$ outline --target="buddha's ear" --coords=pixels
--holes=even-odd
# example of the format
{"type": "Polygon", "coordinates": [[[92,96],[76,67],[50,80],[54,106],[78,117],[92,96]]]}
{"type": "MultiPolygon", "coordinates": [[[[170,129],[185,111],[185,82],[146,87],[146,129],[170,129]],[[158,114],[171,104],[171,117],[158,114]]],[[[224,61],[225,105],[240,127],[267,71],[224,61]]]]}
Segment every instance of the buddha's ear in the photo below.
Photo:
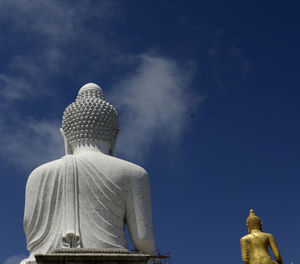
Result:
{"type": "Polygon", "coordinates": [[[109,154],[109,155],[114,156],[115,154],[116,145],[119,134],[119,130],[117,134],[115,137],[112,141],[110,145],[109,154]]]}
{"type": "Polygon", "coordinates": [[[60,131],[64,141],[65,149],[65,155],[72,154],[73,154],[72,149],[66,137],[63,129],[61,128],[60,127],[60,131]]]}

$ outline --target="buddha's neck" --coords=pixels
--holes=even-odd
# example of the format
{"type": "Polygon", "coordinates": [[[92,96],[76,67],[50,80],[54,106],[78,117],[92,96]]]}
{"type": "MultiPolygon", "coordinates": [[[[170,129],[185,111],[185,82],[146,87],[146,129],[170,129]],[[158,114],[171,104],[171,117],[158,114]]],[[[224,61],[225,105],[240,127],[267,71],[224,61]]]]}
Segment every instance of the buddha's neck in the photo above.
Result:
{"type": "Polygon", "coordinates": [[[260,231],[262,230],[256,229],[252,229],[250,233],[262,232],[260,231]]]}
{"type": "Polygon", "coordinates": [[[73,154],[78,154],[84,152],[101,152],[105,154],[108,154],[110,149],[110,144],[106,142],[99,142],[95,143],[75,143],[71,145],[73,154]]]}

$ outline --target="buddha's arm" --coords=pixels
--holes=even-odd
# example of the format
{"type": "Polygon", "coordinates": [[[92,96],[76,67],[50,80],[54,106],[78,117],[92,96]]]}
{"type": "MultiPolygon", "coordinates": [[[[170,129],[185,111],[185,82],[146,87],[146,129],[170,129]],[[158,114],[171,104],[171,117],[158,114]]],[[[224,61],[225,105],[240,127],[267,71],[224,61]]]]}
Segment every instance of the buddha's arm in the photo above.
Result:
{"type": "Polygon", "coordinates": [[[282,264],[283,263],[282,260],[278,247],[274,238],[271,234],[269,237],[269,243],[272,251],[274,255],[274,256],[279,264],[282,264]]]}
{"type": "Polygon", "coordinates": [[[153,236],[152,225],[152,217],[150,195],[150,186],[148,176],[144,170],[131,177],[130,184],[128,184],[128,192],[126,204],[126,220],[131,240],[135,248],[140,251],[151,254],[155,254],[155,248],[153,236]]]}
{"type": "Polygon", "coordinates": [[[249,257],[250,253],[250,246],[248,240],[244,238],[241,238],[240,242],[241,246],[241,254],[243,262],[248,264],[249,263],[250,255],[249,257]]]}

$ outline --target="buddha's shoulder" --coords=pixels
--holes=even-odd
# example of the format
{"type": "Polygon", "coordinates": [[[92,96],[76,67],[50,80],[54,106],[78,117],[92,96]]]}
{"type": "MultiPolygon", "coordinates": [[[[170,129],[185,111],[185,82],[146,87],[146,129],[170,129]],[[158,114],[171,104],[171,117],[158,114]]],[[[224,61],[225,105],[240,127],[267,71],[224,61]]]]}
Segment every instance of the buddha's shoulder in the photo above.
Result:
{"type": "Polygon", "coordinates": [[[51,177],[59,174],[59,173],[63,167],[63,163],[62,159],[58,159],[41,165],[34,169],[29,176],[27,182],[27,188],[31,187],[31,188],[35,186],[40,183],[41,180],[45,180],[50,178],[48,177],[51,177]]]}
{"type": "Polygon", "coordinates": [[[240,242],[246,241],[250,239],[251,239],[252,235],[251,237],[251,234],[248,234],[244,236],[240,239],[242,241],[240,242]]]}
{"type": "Polygon", "coordinates": [[[134,163],[121,159],[115,157],[111,157],[111,158],[115,164],[118,164],[121,169],[127,174],[138,176],[142,176],[147,175],[147,174],[146,170],[142,167],[134,163]]]}
{"type": "Polygon", "coordinates": [[[273,235],[269,233],[262,232],[263,235],[267,237],[273,237],[273,235]]]}
{"type": "Polygon", "coordinates": [[[148,175],[145,169],[138,165],[128,161],[115,157],[101,153],[85,152],[83,153],[76,154],[76,158],[78,162],[79,168],[80,168],[82,164],[82,168],[89,166],[93,167],[100,172],[110,176],[112,178],[119,179],[125,181],[130,180],[148,180],[148,175]]]}
{"type": "Polygon", "coordinates": [[[54,171],[60,170],[63,166],[63,158],[62,158],[60,159],[59,159],[52,161],[46,163],[41,165],[34,169],[31,173],[31,175],[37,175],[54,171]]]}
{"type": "Polygon", "coordinates": [[[115,172],[119,171],[121,174],[131,176],[136,176],[140,177],[147,176],[147,174],[146,170],[142,167],[134,163],[115,157],[107,155],[101,155],[101,160],[102,158],[103,165],[111,167],[110,168],[110,170],[115,170],[115,172]]]}
{"type": "Polygon", "coordinates": [[[244,241],[250,240],[258,237],[272,237],[272,234],[267,233],[263,232],[259,232],[257,235],[249,234],[246,235],[241,238],[241,242],[244,241]]]}

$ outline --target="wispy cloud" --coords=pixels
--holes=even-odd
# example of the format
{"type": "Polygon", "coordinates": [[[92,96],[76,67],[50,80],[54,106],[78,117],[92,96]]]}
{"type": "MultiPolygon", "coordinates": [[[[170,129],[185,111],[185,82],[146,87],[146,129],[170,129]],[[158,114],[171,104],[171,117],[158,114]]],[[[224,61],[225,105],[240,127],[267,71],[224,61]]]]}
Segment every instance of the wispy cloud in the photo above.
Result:
{"type": "Polygon", "coordinates": [[[118,107],[120,113],[121,125],[121,131],[117,150],[128,157],[137,159],[142,157],[147,154],[154,142],[165,143],[173,142],[179,138],[186,127],[186,121],[189,117],[190,113],[200,99],[192,96],[189,86],[193,73],[193,69],[189,68],[182,68],[173,60],[158,56],[146,55],[138,56],[139,64],[136,71],[117,84],[114,90],[109,96],[114,104],[118,107]]]}
{"type": "Polygon", "coordinates": [[[0,74],[0,85],[1,89],[0,92],[1,96],[5,98],[10,100],[23,98],[23,95],[27,93],[31,90],[31,87],[27,80],[22,77],[17,77],[9,76],[4,74],[0,74]]]}
{"type": "Polygon", "coordinates": [[[8,258],[4,260],[3,264],[19,264],[22,260],[26,258],[26,256],[22,255],[17,255],[9,257],[8,258]]]}
{"type": "Polygon", "coordinates": [[[246,77],[250,69],[250,61],[245,55],[237,40],[238,39],[231,39],[225,31],[220,29],[215,32],[215,36],[212,45],[209,51],[211,66],[214,79],[218,87],[224,90],[230,89],[238,84],[246,77]]]}
{"type": "Polygon", "coordinates": [[[37,95],[44,90],[47,85],[46,81],[51,74],[60,74],[67,75],[73,73],[80,63],[86,59],[86,56],[96,55],[100,53],[104,56],[113,52],[113,46],[109,41],[109,37],[105,34],[110,28],[106,22],[117,14],[117,6],[114,1],[100,0],[95,6],[92,1],[86,1],[83,6],[81,1],[64,1],[52,0],[54,1],[24,0],[0,0],[0,21],[2,25],[6,25],[5,39],[13,39],[18,41],[15,43],[7,43],[6,47],[14,49],[13,56],[8,58],[6,67],[1,73],[0,90],[8,90],[12,93],[2,93],[4,99],[9,100],[24,99],[33,89],[37,95]],[[89,55],[85,52],[89,50],[89,55]]]}
{"type": "Polygon", "coordinates": [[[83,5],[81,1],[63,1],[55,0],[49,1],[29,0],[0,0],[0,6],[1,20],[3,21],[10,22],[10,27],[13,32],[30,34],[30,37],[34,37],[34,34],[42,39],[37,41],[46,42],[45,45],[64,44],[73,40],[79,40],[81,36],[86,37],[87,32],[91,31],[87,24],[92,19],[98,18],[92,21],[100,24],[104,21],[118,14],[118,8],[114,0],[99,0],[96,5],[93,1],[86,1],[83,5]]]}
{"type": "MultiPolygon", "coordinates": [[[[91,63],[86,63],[86,58],[96,54],[101,54],[103,59],[110,54],[113,46],[105,35],[110,28],[106,22],[118,14],[118,6],[112,0],[99,0],[95,5],[93,1],[86,1],[83,5],[81,1],[62,1],[56,0],[50,1],[28,0],[0,0],[0,24],[6,25],[4,37],[2,43],[7,50],[5,57],[2,61],[0,73],[0,106],[1,110],[0,121],[0,155],[6,159],[27,169],[59,157],[63,152],[63,145],[59,130],[59,121],[47,121],[39,119],[33,119],[29,116],[25,116],[21,113],[17,113],[18,109],[13,102],[17,100],[25,100],[34,102],[38,97],[48,95],[54,89],[47,83],[54,78],[67,77],[71,75],[76,78],[74,72],[83,66],[90,67],[91,63]],[[9,123],[5,118],[5,112],[9,113],[9,123]]],[[[97,65],[93,66],[98,69],[97,65]]]]}
{"type": "MultiPolygon", "coordinates": [[[[131,74],[118,83],[107,96],[118,109],[120,114],[121,126],[121,131],[117,150],[129,159],[140,159],[146,157],[151,148],[151,145],[155,143],[169,144],[174,142],[179,139],[187,126],[187,121],[191,112],[197,104],[202,98],[192,95],[189,87],[193,74],[194,69],[190,67],[182,68],[178,63],[173,60],[159,56],[147,55],[145,54],[134,58],[138,61],[137,69],[131,74]]],[[[60,121],[47,121],[36,120],[28,118],[18,118],[13,119],[13,123],[9,126],[2,121],[0,143],[1,143],[0,154],[8,160],[23,167],[25,169],[31,169],[43,163],[60,157],[64,152],[64,146],[63,141],[59,132],[60,121]]]]}
{"type": "Polygon", "coordinates": [[[30,170],[44,163],[61,157],[64,153],[64,144],[59,131],[60,124],[55,121],[41,121],[31,119],[27,120],[22,120],[14,121],[14,124],[10,127],[6,126],[2,122],[0,133],[1,135],[0,140],[1,144],[0,151],[0,155],[4,158],[26,170],[30,170]]]}
{"type": "MultiPolygon", "coordinates": [[[[119,151],[126,154],[129,158],[139,156],[141,147],[145,156],[155,141],[168,143],[180,138],[186,125],[185,121],[195,104],[195,97],[191,95],[189,87],[194,71],[193,67],[186,67],[171,59],[151,54],[139,56],[135,56],[117,49],[110,40],[110,27],[108,22],[113,18],[118,20],[119,10],[114,1],[97,1],[97,5],[93,5],[93,1],[86,1],[84,5],[79,1],[0,0],[0,22],[9,24],[7,35],[13,39],[22,38],[22,48],[16,45],[16,51],[12,57],[8,59],[6,70],[0,73],[0,87],[1,101],[8,101],[29,99],[34,101],[34,96],[40,96],[54,89],[46,82],[54,76],[60,76],[76,78],[77,74],[84,74],[91,77],[90,70],[99,72],[99,65],[107,65],[107,61],[117,64],[131,65],[138,61],[137,69],[117,84],[112,94],[112,98],[121,113],[121,134],[118,146],[119,151]],[[97,60],[93,61],[88,59],[97,55],[97,60]]],[[[6,139],[1,143],[0,154],[7,153],[6,158],[10,159],[26,168],[38,165],[38,164],[58,157],[62,153],[63,145],[58,130],[60,126],[58,122],[35,120],[20,115],[9,128],[4,122],[0,132],[0,136],[6,139]]],[[[1,103],[1,110],[14,114],[13,104],[1,103]]]]}

